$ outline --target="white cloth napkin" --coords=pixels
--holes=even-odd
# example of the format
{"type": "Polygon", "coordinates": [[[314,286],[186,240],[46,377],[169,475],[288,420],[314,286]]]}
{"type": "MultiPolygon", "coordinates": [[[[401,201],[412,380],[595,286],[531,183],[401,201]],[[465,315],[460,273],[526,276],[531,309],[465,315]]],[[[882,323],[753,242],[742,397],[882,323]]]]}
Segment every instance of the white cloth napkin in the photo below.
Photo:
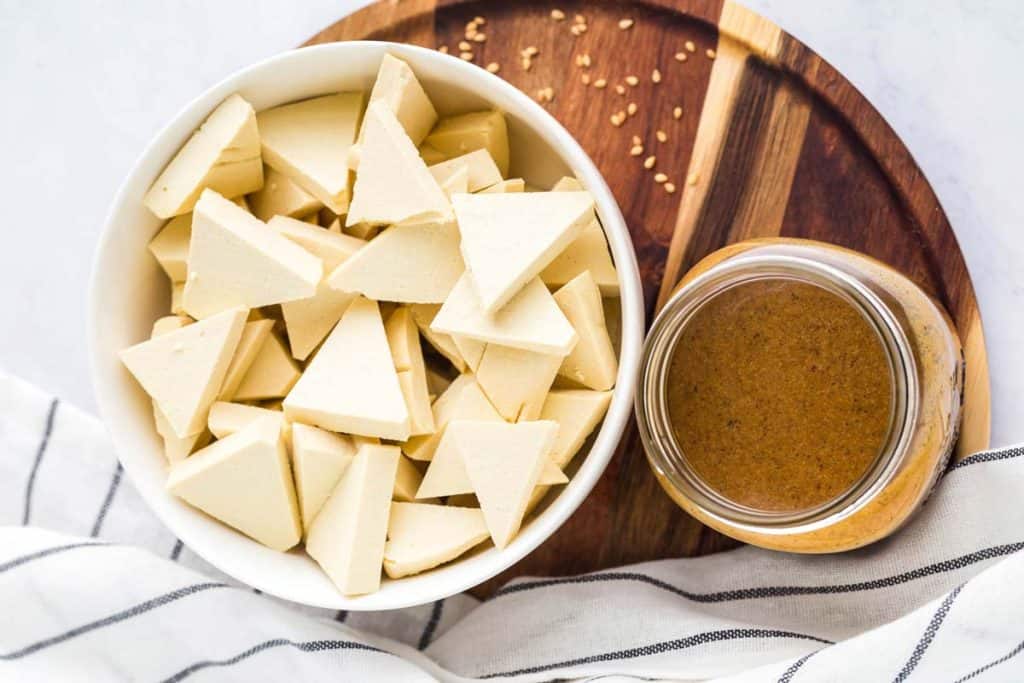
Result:
{"type": "Polygon", "coordinates": [[[475,679],[530,681],[569,679],[612,681],[660,680],[801,681],[1024,681],[1024,572],[1024,448],[979,453],[955,466],[922,512],[899,535],[860,551],[834,556],[796,556],[746,548],[703,558],[656,561],[583,576],[516,580],[483,603],[462,595],[419,608],[383,613],[344,613],[305,608],[264,596],[235,583],[196,557],[156,521],[122,474],[102,425],[92,417],[0,372],[0,608],[0,681],[456,681],[475,679]]]}

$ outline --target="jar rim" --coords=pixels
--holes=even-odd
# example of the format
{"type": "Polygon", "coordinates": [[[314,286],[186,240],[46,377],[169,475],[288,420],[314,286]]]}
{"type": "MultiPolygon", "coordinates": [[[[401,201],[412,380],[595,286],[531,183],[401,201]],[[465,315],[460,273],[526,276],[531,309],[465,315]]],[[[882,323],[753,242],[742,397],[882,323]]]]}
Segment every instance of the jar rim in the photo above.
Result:
{"type": "Polygon", "coordinates": [[[742,253],[716,264],[675,291],[654,321],[645,344],[635,405],[641,439],[651,467],[704,515],[720,523],[755,533],[783,535],[803,533],[830,526],[856,513],[890,483],[908,455],[918,415],[918,371],[912,347],[896,315],[872,289],[851,274],[833,266],[804,256],[789,254],[742,253]],[[845,492],[812,508],[794,511],[771,511],[755,509],[725,498],[702,481],[684,457],[669,420],[666,387],[668,370],[682,332],[697,311],[713,298],[738,285],[764,279],[789,279],[818,286],[836,294],[855,307],[878,334],[890,366],[892,394],[889,435],[870,467],[845,492]]]}

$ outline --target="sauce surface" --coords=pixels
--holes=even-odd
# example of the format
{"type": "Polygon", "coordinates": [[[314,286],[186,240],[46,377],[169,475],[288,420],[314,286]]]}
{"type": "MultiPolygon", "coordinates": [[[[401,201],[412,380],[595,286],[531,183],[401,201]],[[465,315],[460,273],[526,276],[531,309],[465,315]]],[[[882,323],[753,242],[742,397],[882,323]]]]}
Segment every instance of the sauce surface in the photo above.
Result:
{"type": "Polygon", "coordinates": [[[667,395],[669,415],[678,444],[691,467],[709,487],[731,501],[762,511],[795,512],[821,505],[844,493],[867,472],[887,438],[892,408],[892,380],[884,346],[869,323],[855,307],[836,294],[815,285],[780,278],[745,282],[721,293],[698,309],[685,327],[670,362],[667,395]]]}

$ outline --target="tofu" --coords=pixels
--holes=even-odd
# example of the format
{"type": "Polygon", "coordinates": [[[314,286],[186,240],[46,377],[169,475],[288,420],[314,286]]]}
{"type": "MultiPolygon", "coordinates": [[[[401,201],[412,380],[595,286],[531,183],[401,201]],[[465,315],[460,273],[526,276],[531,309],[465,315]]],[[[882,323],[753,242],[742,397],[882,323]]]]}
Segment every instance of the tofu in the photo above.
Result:
{"type": "Polygon", "coordinates": [[[450,200],[453,195],[469,192],[469,170],[468,166],[462,165],[453,169],[451,173],[447,175],[442,179],[438,178],[439,184],[446,197],[450,200]]]}
{"type": "Polygon", "coordinates": [[[191,235],[191,225],[192,215],[189,213],[170,219],[148,245],[148,249],[168,276],[172,282],[184,282],[187,276],[187,265],[189,246],[191,235]]]}
{"type": "Polygon", "coordinates": [[[475,192],[502,182],[503,178],[501,173],[494,161],[486,149],[479,149],[472,152],[429,166],[429,170],[436,180],[441,184],[461,169],[467,169],[468,173],[468,192],[475,192]]]}
{"type": "Polygon", "coordinates": [[[374,225],[414,222],[447,221],[451,215],[451,207],[447,198],[419,155],[417,150],[391,111],[383,102],[377,101],[368,106],[360,147],[360,160],[353,191],[353,196],[346,220],[348,226],[363,223],[374,225]]]}
{"type": "Polygon", "coordinates": [[[186,316],[174,315],[161,317],[154,322],[151,333],[151,339],[182,328],[193,323],[192,319],[186,316]]]}
{"type": "Polygon", "coordinates": [[[157,178],[144,197],[143,204],[158,217],[166,219],[187,213],[192,210],[204,189],[209,189],[230,198],[244,195],[259,189],[263,184],[260,133],[257,128],[257,120],[252,106],[239,95],[233,94],[218,106],[178,152],[157,178]]]}
{"type": "Polygon", "coordinates": [[[275,216],[304,217],[316,213],[323,207],[323,203],[305,190],[287,176],[271,167],[264,166],[264,183],[262,188],[248,196],[248,200],[251,212],[260,220],[266,222],[275,216]]]}
{"type": "Polygon", "coordinates": [[[435,397],[441,395],[451,384],[451,380],[447,377],[431,367],[426,367],[426,375],[429,393],[435,397]]]}
{"type": "Polygon", "coordinates": [[[204,428],[208,411],[221,385],[241,336],[247,313],[244,308],[236,308],[123,350],[119,356],[126,367],[155,402],[166,417],[175,436],[182,438],[197,434],[204,428]]]}
{"type": "Polygon", "coordinates": [[[521,178],[513,178],[498,182],[479,191],[480,194],[491,193],[520,193],[525,191],[525,181],[521,178]]]}
{"type": "Polygon", "coordinates": [[[273,320],[262,319],[246,322],[243,332],[217,396],[219,400],[229,400],[235,397],[239,387],[269,338],[275,324],[273,320]]]}
{"type": "Polygon", "coordinates": [[[404,441],[410,436],[410,419],[378,308],[376,303],[361,297],[353,301],[284,401],[285,412],[289,419],[314,425],[333,431],[404,441]]]}
{"type": "Polygon", "coordinates": [[[473,372],[477,371],[486,347],[486,343],[472,338],[459,335],[451,335],[452,341],[462,357],[464,358],[467,366],[473,372]]]}
{"type": "MultiPolygon", "coordinates": [[[[476,492],[469,479],[464,462],[464,455],[459,449],[456,430],[446,429],[433,458],[416,493],[416,498],[429,498],[468,494],[476,492]]],[[[537,485],[554,485],[567,483],[568,479],[560,469],[549,459],[545,463],[537,485]]],[[[458,420],[450,422],[449,426],[460,424],[458,420]]]]}
{"type": "Polygon", "coordinates": [[[389,577],[398,578],[419,573],[453,560],[488,539],[489,533],[482,511],[477,508],[465,508],[415,503],[394,502],[391,509],[383,561],[384,569],[389,577]]]}
{"type": "Polygon", "coordinates": [[[412,459],[422,461],[432,460],[448,423],[456,419],[502,421],[502,417],[486,397],[472,375],[464,374],[455,379],[438,399],[433,403],[432,410],[436,432],[432,434],[414,437],[402,445],[402,451],[412,459]]]}
{"type": "Polygon", "coordinates": [[[384,55],[369,100],[371,104],[378,101],[384,103],[393,113],[414,145],[419,145],[431,130],[438,119],[436,110],[410,67],[403,61],[390,55],[384,55]]]}
{"type": "Polygon", "coordinates": [[[301,526],[292,476],[279,424],[272,420],[258,420],[246,428],[205,448],[170,468],[167,485],[168,490],[188,503],[272,549],[283,552],[295,546],[301,538],[301,526]]]}
{"type": "Polygon", "coordinates": [[[314,350],[326,337],[356,296],[353,292],[336,290],[329,285],[327,275],[365,246],[365,242],[347,235],[332,233],[318,226],[314,227],[293,219],[279,216],[270,220],[268,226],[320,258],[324,266],[324,277],[317,286],[316,294],[309,298],[282,303],[281,307],[287,331],[292,357],[298,360],[306,360],[314,350]]]}
{"type": "Polygon", "coordinates": [[[254,308],[313,296],[322,275],[322,265],[319,259],[274,231],[250,214],[213,191],[205,191],[194,209],[187,275],[182,306],[194,318],[201,319],[236,306],[254,308]]]}
{"type": "Polygon", "coordinates": [[[198,433],[185,437],[179,437],[175,435],[167,419],[162,413],[158,405],[154,402],[153,407],[155,427],[164,444],[164,454],[169,464],[181,461],[197,450],[206,446],[211,438],[210,432],[204,429],[198,433]]]}
{"type": "Polygon", "coordinates": [[[313,520],[355,457],[356,448],[350,438],[296,422],[292,428],[292,459],[298,503],[304,532],[308,533],[313,520]]]}
{"type": "Polygon", "coordinates": [[[400,456],[399,448],[392,446],[364,445],[359,450],[334,490],[315,518],[307,536],[306,549],[309,555],[318,562],[341,593],[348,595],[364,594],[376,591],[379,587],[391,505],[391,498],[400,456]]]}
{"type": "Polygon", "coordinates": [[[444,118],[436,125],[424,141],[426,145],[442,154],[449,159],[480,149],[486,149],[498,167],[503,177],[507,175],[509,170],[509,142],[506,122],[502,113],[498,111],[480,111],[444,118]]]}
{"type": "Polygon", "coordinates": [[[286,396],[299,380],[302,373],[298,365],[291,357],[282,340],[277,334],[271,333],[264,342],[238,387],[231,398],[236,401],[267,400],[286,396]]]}
{"type": "Polygon", "coordinates": [[[554,299],[579,336],[579,341],[563,362],[558,373],[597,391],[606,391],[614,386],[618,369],[617,358],[605,322],[601,293],[589,270],[585,271],[554,293],[554,299]]]}
{"type": "Polygon", "coordinates": [[[543,353],[566,356],[577,344],[577,335],[569,321],[539,278],[535,278],[494,315],[485,313],[474,291],[471,279],[467,274],[460,279],[432,322],[431,329],[436,332],[543,353]]]}
{"type": "Polygon", "coordinates": [[[584,189],[582,183],[577,179],[573,177],[565,176],[555,183],[552,187],[550,191],[555,192],[568,192],[581,191],[584,189]]]}
{"type": "Polygon", "coordinates": [[[496,313],[525,285],[535,277],[571,243],[594,218],[594,204],[592,196],[586,192],[541,192],[456,195],[452,203],[459,226],[463,259],[470,274],[483,310],[490,314],[496,313]]]}
{"type": "Polygon", "coordinates": [[[276,107],[260,112],[257,119],[262,139],[263,158],[267,165],[288,177],[339,216],[347,212],[350,198],[350,172],[347,161],[350,148],[355,140],[363,110],[363,93],[354,92],[322,96],[276,107]]]}
{"type": "Polygon", "coordinates": [[[171,284],[171,297],[170,310],[173,315],[183,316],[187,315],[184,309],[183,303],[185,284],[184,282],[171,284]]]}
{"type": "Polygon", "coordinates": [[[346,226],[341,230],[345,234],[366,241],[372,240],[381,230],[383,226],[366,223],[357,223],[351,226],[346,226]]]}
{"type": "Polygon", "coordinates": [[[610,255],[604,232],[599,223],[595,220],[589,224],[578,237],[541,272],[540,277],[548,287],[561,287],[584,272],[589,271],[604,297],[619,297],[618,275],[610,255]]]}
{"type": "Polygon", "coordinates": [[[410,418],[410,435],[432,434],[435,430],[435,426],[430,403],[426,374],[426,370],[419,339],[419,333],[410,311],[407,307],[401,307],[394,311],[389,317],[385,325],[385,331],[410,418]]]}
{"type": "Polygon", "coordinates": [[[432,331],[431,325],[437,313],[440,309],[440,305],[434,304],[415,304],[410,306],[411,313],[424,339],[453,365],[456,370],[461,373],[466,371],[468,365],[450,335],[432,331]]]}
{"type": "Polygon", "coordinates": [[[477,381],[487,397],[503,418],[510,421],[523,420],[534,420],[538,418],[547,394],[563,362],[562,356],[544,354],[492,344],[488,344],[476,374],[477,381]]]}
{"type": "Polygon", "coordinates": [[[399,459],[396,477],[395,486],[392,494],[393,500],[400,501],[410,502],[415,500],[417,491],[421,484],[423,475],[410,459],[403,455],[399,459]]]}
{"type": "Polygon", "coordinates": [[[499,549],[506,547],[518,532],[530,498],[546,464],[550,463],[549,457],[558,429],[557,423],[545,421],[525,422],[512,425],[485,421],[455,421],[450,424],[448,430],[462,456],[468,476],[479,502],[492,539],[499,549]]]}
{"type": "Polygon", "coordinates": [[[244,429],[257,420],[266,419],[274,419],[281,423],[282,434],[286,442],[290,439],[291,424],[285,418],[281,410],[238,403],[218,401],[211,406],[208,417],[208,430],[215,438],[222,439],[244,429]]]}
{"type": "Polygon", "coordinates": [[[447,157],[437,149],[427,144],[420,144],[418,151],[421,157],[428,166],[436,164],[445,161],[447,157]]]}
{"type": "Polygon", "coordinates": [[[415,303],[441,303],[446,299],[465,269],[459,247],[459,228],[452,222],[397,226],[388,228],[345,261],[327,277],[328,284],[334,289],[347,292],[356,292],[375,300],[415,303]]]}
{"type": "Polygon", "coordinates": [[[608,391],[570,390],[555,390],[548,394],[541,410],[540,419],[557,422],[559,426],[558,434],[552,449],[551,458],[558,467],[565,468],[579,450],[586,439],[603,418],[610,404],[612,393],[608,391]]]}

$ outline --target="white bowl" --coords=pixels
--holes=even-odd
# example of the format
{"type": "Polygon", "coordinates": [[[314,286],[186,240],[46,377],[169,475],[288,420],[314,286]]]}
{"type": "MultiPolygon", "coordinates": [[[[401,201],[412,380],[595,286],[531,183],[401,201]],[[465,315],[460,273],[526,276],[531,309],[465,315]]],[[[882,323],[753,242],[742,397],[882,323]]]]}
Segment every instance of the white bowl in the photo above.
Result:
{"type": "Polygon", "coordinates": [[[156,515],[193,551],[224,572],[266,593],[307,605],[346,610],[383,610],[427,603],[473,587],[511,566],[549,537],[571,515],[589,493],[610,460],[630,415],[643,335],[643,298],[632,242],[614,198],[591,160],[566,130],[540,106],[507,82],[459,59],[419,47],[379,42],[344,42],[311,47],[280,54],[233,74],[188,104],[145,149],[115,197],[96,253],[90,294],[89,337],[93,379],[100,409],[125,470],[156,515]],[[300,550],[276,553],[185,504],[165,491],[166,468],[161,443],[153,427],[151,402],[118,360],[117,351],[146,339],[154,319],[167,313],[169,298],[167,279],[145,247],[163,223],[143,208],[142,195],[176,151],[222,99],[237,91],[259,110],[324,93],[360,89],[368,93],[382,57],[387,51],[409,62],[442,114],[494,107],[507,113],[511,140],[512,176],[521,176],[534,186],[548,187],[563,175],[576,175],[592,193],[620,276],[622,319],[620,370],[610,409],[588,453],[580,453],[573,463],[579,465],[569,484],[543,510],[527,520],[517,538],[503,550],[490,547],[435,570],[398,580],[385,579],[379,592],[354,598],[341,595],[314,561],[300,550]]]}

